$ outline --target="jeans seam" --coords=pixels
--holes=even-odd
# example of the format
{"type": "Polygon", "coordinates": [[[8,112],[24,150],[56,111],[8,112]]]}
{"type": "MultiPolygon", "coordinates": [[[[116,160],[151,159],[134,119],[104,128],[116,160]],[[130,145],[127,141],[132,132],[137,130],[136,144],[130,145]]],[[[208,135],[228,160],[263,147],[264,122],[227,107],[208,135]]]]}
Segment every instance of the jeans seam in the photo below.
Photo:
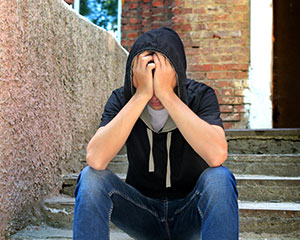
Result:
{"type": "MultiPolygon", "coordinates": [[[[111,221],[111,217],[113,209],[113,202],[112,202],[109,212],[109,224],[111,221]]],[[[108,236],[108,240],[110,240],[110,228],[109,226],[108,236]]],[[[110,197],[111,199],[111,196],[110,197]]]]}
{"type": "Polygon", "coordinates": [[[169,240],[171,239],[170,236],[169,228],[168,219],[168,202],[166,199],[164,202],[164,212],[165,224],[167,236],[169,240]]]}
{"type": "Polygon", "coordinates": [[[111,199],[112,195],[117,194],[126,200],[130,202],[136,206],[142,209],[147,211],[154,216],[160,221],[159,216],[154,212],[142,205],[137,203],[133,200],[124,194],[118,191],[112,190],[114,191],[109,192],[109,196],[111,199]]]}
{"type": "Polygon", "coordinates": [[[175,215],[179,214],[180,213],[186,208],[188,207],[188,206],[194,199],[197,195],[201,195],[202,194],[198,191],[196,191],[190,199],[183,207],[176,211],[175,210],[174,216],[172,219],[176,218],[175,217],[175,215]]]}

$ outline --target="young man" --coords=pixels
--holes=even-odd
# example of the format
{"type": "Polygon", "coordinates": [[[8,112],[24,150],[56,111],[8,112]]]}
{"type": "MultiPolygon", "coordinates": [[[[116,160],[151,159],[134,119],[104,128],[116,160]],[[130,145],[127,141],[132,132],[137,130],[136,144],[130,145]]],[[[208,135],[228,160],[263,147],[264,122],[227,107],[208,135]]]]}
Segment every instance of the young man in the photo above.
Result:
{"type": "Polygon", "coordinates": [[[163,240],[167,239],[188,240],[196,239],[211,240],[238,240],[238,211],[236,181],[230,171],[220,165],[227,159],[227,145],[220,115],[217,99],[213,89],[205,85],[186,78],[186,59],[183,45],[177,33],[168,28],[161,28],[145,33],[136,41],[128,57],[124,87],[114,90],[106,105],[99,129],[88,144],[87,151],[87,161],[89,165],[80,174],[75,192],[76,200],[73,231],[75,239],[109,239],[109,220],[135,239],[163,240]],[[109,163],[125,143],[129,164],[126,183],[106,168],[109,163]]]}

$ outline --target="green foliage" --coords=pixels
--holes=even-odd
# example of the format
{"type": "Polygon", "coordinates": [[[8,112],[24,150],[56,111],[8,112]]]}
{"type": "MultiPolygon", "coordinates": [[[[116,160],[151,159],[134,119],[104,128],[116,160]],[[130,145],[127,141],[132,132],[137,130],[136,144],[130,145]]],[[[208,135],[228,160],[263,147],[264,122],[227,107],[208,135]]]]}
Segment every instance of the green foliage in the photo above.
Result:
{"type": "Polygon", "coordinates": [[[118,12],[117,14],[118,6],[118,0],[80,0],[80,14],[86,17],[92,22],[95,24],[104,28],[107,30],[111,30],[116,31],[117,29],[117,18],[118,12]]]}

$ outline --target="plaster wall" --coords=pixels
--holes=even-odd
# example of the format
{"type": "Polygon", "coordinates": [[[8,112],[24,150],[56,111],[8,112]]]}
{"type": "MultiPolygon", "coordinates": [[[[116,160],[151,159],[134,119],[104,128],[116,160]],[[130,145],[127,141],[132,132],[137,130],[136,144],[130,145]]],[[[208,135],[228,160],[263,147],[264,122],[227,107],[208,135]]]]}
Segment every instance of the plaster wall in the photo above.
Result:
{"type": "Polygon", "coordinates": [[[85,158],[85,149],[88,142],[97,129],[105,102],[113,89],[122,85],[127,53],[115,40],[110,34],[85,20],[74,12],[61,0],[0,0],[0,190],[0,240],[6,234],[24,227],[32,217],[34,207],[44,196],[57,193],[62,181],[62,176],[67,173],[79,171],[85,158]]]}
{"type": "Polygon", "coordinates": [[[249,71],[248,88],[244,89],[246,111],[248,116],[250,129],[272,128],[272,98],[271,94],[272,82],[272,70],[273,62],[272,64],[273,50],[272,33],[273,23],[273,11],[272,0],[263,1],[257,0],[251,0],[251,18],[250,25],[251,23],[250,42],[250,64],[249,71]]]}

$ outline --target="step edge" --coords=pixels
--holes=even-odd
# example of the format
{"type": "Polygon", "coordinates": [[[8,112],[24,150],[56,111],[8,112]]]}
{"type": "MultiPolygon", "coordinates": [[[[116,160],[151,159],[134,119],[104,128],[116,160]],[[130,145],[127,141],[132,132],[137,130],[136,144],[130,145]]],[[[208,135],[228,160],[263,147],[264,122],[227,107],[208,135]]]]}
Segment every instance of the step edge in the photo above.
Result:
{"type": "Polygon", "coordinates": [[[288,202],[272,203],[274,202],[255,202],[243,201],[239,200],[238,202],[239,206],[239,210],[258,210],[277,211],[285,211],[296,212],[300,212],[300,203],[288,202]]]}
{"type": "Polygon", "coordinates": [[[284,176],[260,175],[242,174],[234,174],[236,180],[258,180],[275,181],[300,181],[300,177],[288,177],[284,176]]]}

